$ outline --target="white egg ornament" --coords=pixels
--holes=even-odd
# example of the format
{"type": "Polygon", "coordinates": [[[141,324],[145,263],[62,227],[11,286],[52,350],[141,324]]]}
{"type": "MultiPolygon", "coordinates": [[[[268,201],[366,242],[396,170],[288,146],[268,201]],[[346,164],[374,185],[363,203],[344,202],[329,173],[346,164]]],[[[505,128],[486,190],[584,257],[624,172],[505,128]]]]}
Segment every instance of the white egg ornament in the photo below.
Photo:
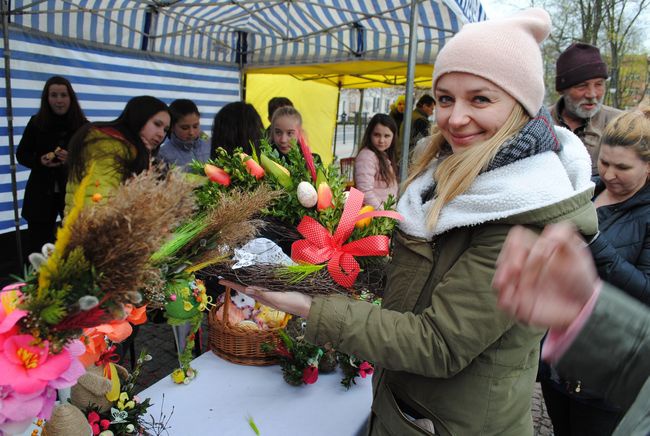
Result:
{"type": "Polygon", "coordinates": [[[318,195],[316,190],[311,183],[304,181],[299,183],[297,190],[297,197],[300,204],[307,208],[313,208],[317,203],[318,199],[318,195]]]}

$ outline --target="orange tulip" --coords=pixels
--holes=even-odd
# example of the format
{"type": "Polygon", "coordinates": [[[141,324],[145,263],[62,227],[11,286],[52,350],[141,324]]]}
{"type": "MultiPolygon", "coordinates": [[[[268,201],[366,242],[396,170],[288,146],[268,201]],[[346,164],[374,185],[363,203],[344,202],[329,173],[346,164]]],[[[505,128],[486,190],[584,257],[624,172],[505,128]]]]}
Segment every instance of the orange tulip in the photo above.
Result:
{"type": "Polygon", "coordinates": [[[225,170],[216,166],[209,164],[205,164],[204,171],[209,180],[216,183],[220,184],[224,186],[229,186],[231,181],[230,176],[225,170]]]}
{"type": "Polygon", "coordinates": [[[318,193],[317,210],[320,211],[333,207],[333,202],[332,197],[333,197],[331,188],[329,186],[326,182],[321,182],[318,187],[318,193]]]}
{"type": "Polygon", "coordinates": [[[243,162],[246,167],[247,172],[253,176],[258,180],[264,177],[265,173],[264,169],[253,159],[245,153],[240,153],[240,158],[241,156],[243,162]]]}

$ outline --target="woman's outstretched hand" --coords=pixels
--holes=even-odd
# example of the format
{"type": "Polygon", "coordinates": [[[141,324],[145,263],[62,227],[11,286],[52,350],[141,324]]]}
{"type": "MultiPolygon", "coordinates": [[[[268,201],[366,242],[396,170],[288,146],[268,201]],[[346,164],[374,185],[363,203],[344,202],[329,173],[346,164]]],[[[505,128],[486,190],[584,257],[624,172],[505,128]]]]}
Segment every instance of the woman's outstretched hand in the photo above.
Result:
{"type": "Polygon", "coordinates": [[[539,237],[533,232],[522,227],[515,227],[511,229],[497,261],[497,269],[493,281],[494,288],[498,290],[498,306],[523,323],[550,328],[564,329],[574,320],[588,301],[600,282],[590,253],[585,244],[572,226],[564,223],[547,226],[539,237]]]}
{"type": "Polygon", "coordinates": [[[312,299],[310,296],[296,292],[278,292],[270,291],[262,287],[254,286],[244,286],[237,283],[222,279],[218,282],[223,285],[245,294],[253,298],[260,303],[273,308],[302,317],[307,319],[312,303],[312,299]]]}

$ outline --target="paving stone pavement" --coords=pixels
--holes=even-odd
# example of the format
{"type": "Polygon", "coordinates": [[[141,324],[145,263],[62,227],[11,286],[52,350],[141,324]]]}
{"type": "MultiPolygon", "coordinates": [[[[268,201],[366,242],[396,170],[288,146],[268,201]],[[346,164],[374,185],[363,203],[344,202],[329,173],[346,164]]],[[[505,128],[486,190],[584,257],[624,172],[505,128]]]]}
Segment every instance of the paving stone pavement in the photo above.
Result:
{"type": "MultiPolygon", "coordinates": [[[[153,384],[157,381],[169,375],[178,364],[173,333],[170,326],[165,323],[159,324],[149,322],[141,326],[135,340],[136,355],[145,347],[153,359],[145,364],[138,381],[136,388],[138,392],[153,384]]],[[[539,384],[536,384],[532,400],[532,412],[535,436],[553,436],[551,423],[546,410],[539,384]]],[[[208,332],[207,317],[205,317],[202,329],[202,343],[204,352],[209,350],[207,344],[208,332]]],[[[125,365],[128,369],[128,354],[125,365]]]]}

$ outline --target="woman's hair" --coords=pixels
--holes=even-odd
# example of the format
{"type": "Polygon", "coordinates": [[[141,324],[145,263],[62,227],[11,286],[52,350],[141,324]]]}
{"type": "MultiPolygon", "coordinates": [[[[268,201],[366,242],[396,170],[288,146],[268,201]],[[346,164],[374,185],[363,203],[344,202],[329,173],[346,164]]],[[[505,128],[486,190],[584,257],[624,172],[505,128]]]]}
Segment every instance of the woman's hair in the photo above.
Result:
{"type": "Polygon", "coordinates": [[[156,114],[163,111],[169,113],[169,108],[163,101],[151,96],[138,96],[130,99],[119,117],[113,121],[89,123],[77,131],[70,141],[68,161],[70,176],[73,180],[80,181],[85,174],[87,164],[85,155],[88,146],[95,141],[88,138],[88,134],[93,127],[109,127],[117,130],[131,144],[136,148],[137,152],[133,162],[116,162],[116,169],[122,174],[125,180],[132,173],[139,173],[149,167],[150,154],[140,137],[140,132],[147,122],[156,114]]]}
{"type": "Polygon", "coordinates": [[[389,184],[396,182],[396,176],[397,172],[396,165],[395,146],[397,139],[397,126],[393,118],[386,114],[378,113],[373,116],[369,122],[362,139],[360,150],[367,148],[373,152],[377,156],[379,163],[379,173],[382,180],[389,184]],[[377,125],[381,125],[389,128],[393,135],[390,147],[384,152],[378,150],[372,143],[372,133],[377,125]],[[387,156],[390,164],[386,161],[387,156]]]}
{"type": "Polygon", "coordinates": [[[639,157],[645,162],[650,162],[650,106],[640,107],[640,108],[622,113],[612,120],[606,127],[601,140],[601,145],[628,147],[634,150],[639,157]]]}
{"type": "Polygon", "coordinates": [[[169,110],[171,117],[171,128],[182,118],[186,116],[191,114],[195,114],[200,117],[200,113],[197,106],[192,100],[186,99],[177,99],[172,102],[169,106],[169,110]]]}
{"type": "Polygon", "coordinates": [[[277,119],[284,117],[293,117],[297,119],[300,126],[302,126],[302,116],[298,110],[291,106],[284,106],[275,110],[272,117],[271,124],[271,130],[277,119]]]}
{"type": "Polygon", "coordinates": [[[70,82],[66,79],[60,76],[52,76],[46,82],[42,91],[40,106],[39,110],[35,116],[36,125],[43,130],[47,130],[53,127],[61,119],[53,112],[49,102],[49,89],[51,85],[62,85],[66,86],[70,101],[70,105],[68,111],[64,116],[67,129],[72,133],[88,122],[80,106],[75,92],[70,82]]]}
{"type": "MultiPolygon", "coordinates": [[[[429,228],[434,228],[443,207],[457,196],[465,192],[471,185],[479,174],[487,167],[506,140],[519,132],[527,122],[531,119],[521,104],[516,104],[508,118],[498,131],[484,143],[473,146],[463,151],[449,155],[440,162],[434,173],[433,177],[436,183],[434,202],[427,216],[427,224],[429,228]]],[[[404,189],[418,176],[425,172],[431,161],[439,157],[443,146],[446,141],[438,127],[434,125],[430,142],[417,158],[404,185],[404,189]]]]}
{"type": "Polygon", "coordinates": [[[212,129],[211,152],[211,157],[214,158],[216,148],[220,147],[225,149],[228,153],[232,153],[235,148],[240,147],[249,155],[253,153],[253,148],[258,149],[260,141],[263,136],[263,126],[261,118],[255,108],[250,104],[243,102],[234,102],[226,105],[215,115],[212,129]]]}

